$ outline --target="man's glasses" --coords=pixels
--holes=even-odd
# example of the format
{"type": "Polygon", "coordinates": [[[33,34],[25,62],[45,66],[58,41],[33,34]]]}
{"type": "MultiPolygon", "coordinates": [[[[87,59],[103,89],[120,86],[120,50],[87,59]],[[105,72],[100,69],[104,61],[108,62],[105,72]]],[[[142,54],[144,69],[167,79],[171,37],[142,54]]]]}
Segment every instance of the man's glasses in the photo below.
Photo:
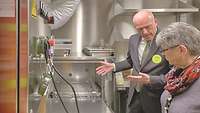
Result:
{"type": "Polygon", "coordinates": [[[178,47],[180,45],[176,45],[162,50],[161,49],[161,53],[162,53],[169,50],[170,49],[172,49],[178,47]]]}

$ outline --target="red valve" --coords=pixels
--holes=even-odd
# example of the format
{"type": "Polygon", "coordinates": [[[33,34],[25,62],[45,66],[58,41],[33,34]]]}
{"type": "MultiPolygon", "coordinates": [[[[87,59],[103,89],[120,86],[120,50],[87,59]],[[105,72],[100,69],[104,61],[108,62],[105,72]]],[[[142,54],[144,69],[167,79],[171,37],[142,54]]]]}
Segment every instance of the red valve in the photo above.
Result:
{"type": "Polygon", "coordinates": [[[50,46],[54,46],[56,41],[55,39],[49,39],[48,42],[50,46]]]}

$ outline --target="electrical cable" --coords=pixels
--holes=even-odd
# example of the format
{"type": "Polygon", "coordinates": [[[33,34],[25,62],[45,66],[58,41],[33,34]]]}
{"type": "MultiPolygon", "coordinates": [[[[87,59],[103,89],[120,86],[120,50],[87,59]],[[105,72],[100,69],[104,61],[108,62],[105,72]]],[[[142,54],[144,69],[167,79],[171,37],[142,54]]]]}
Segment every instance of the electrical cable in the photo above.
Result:
{"type": "Polygon", "coordinates": [[[59,98],[64,109],[66,113],[69,113],[60,95],[56,86],[55,81],[52,75],[52,73],[49,75],[51,75],[52,81],[57,94],[59,98]]]}
{"type": "MultiPolygon", "coordinates": [[[[74,88],[70,82],[69,82],[63,77],[62,76],[54,65],[52,61],[51,68],[53,67],[53,68],[59,77],[64,81],[66,82],[64,83],[67,83],[71,88],[73,92],[75,98],[75,102],[77,110],[78,113],[80,113],[78,105],[77,96],[74,88]]],[[[48,54],[49,50],[48,52],[49,47],[50,47],[48,42],[46,41],[44,41],[44,50],[45,58],[47,65],[49,63],[48,60],[49,58],[50,60],[50,56],[48,54]]],[[[61,97],[55,84],[54,77],[53,79],[52,73],[51,71],[51,76],[53,84],[60,100],[66,112],[67,113],[69,113],[64,104],[61,97]]]]}
{"type": "Polygon", "coordinates": [[[75,100],[77,111],[79,113],[80,113],[78,104],[77,97],[75,90],[71,83],[68,82],[58,71],[54,65],[52,65],[52,66],[55,71],[59,76],[59,77],[67,83],[71,88],[74,94],[75,100]]]}
{"type": "MultiPolygon", "coordinates": [[[[66,107],[60,95],[56,86],[55,81],[52,75],[52,72],[50,72],[50,77],[51,75],[53,85],[55,89],[60,101],[66,113],[70,113],[69,112],[66,107]]],[[[48,52],[49,45],[47,41],[48,40],[44,41],[44,52],[46,64],[48,64],[48,59],[50,59],[50,55],[49,57],[48,52]]],[[[52,68],[51,66],[50,68],[52,68]]]]}

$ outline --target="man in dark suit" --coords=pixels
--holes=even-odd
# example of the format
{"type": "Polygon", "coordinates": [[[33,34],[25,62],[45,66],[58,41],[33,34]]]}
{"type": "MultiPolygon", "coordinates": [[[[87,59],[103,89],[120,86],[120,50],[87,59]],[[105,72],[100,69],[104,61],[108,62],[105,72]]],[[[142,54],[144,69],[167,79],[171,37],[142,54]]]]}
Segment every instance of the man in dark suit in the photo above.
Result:
{"type": "Polygon", "coordinates": [[[157,22],[153,14],[150,12],[146,10],[142,10],[138,12],[133,16],[133,24],[136,29],[138,32],[138,34],[132,35],[129,40],[129,45],[128,49],[127,58],[123,61],[114,63],[102,62],[101,61],[102,65],[96,69],[97,74],[105,75],[107,73],[112,71],[117,72],[128,69],[133,69],[132,74],[127,77],[130,81],[130,85],[129,90],[127,102],[127,108],[126,113],[161,113],[160,98],[160,96],[163,90],[163,87],[164,83],[162,82],[164,78],[164,76],[169,70],[169,64],[162,54],[161,53],[161,48],[156,45],[155,38],[158,32],[158,27],[157,22]]]}

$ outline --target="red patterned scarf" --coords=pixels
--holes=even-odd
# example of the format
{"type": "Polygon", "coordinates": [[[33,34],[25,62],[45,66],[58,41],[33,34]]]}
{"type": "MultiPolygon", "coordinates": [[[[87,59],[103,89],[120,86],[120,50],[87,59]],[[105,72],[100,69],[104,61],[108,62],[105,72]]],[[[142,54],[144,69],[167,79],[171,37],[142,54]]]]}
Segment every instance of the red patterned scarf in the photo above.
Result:
{"type": "Polygon", "coordinates": [[[184,91],[190,87],[192,83],[200,77],[200,58],[198,57],[192,64],[188,66],[184,69],[178,69],[174,67],[174,68],[167,73],[166,77],[167,83],[164,88],[169,91],[172,95],[176,95],[183,92],[184,91]]]}

